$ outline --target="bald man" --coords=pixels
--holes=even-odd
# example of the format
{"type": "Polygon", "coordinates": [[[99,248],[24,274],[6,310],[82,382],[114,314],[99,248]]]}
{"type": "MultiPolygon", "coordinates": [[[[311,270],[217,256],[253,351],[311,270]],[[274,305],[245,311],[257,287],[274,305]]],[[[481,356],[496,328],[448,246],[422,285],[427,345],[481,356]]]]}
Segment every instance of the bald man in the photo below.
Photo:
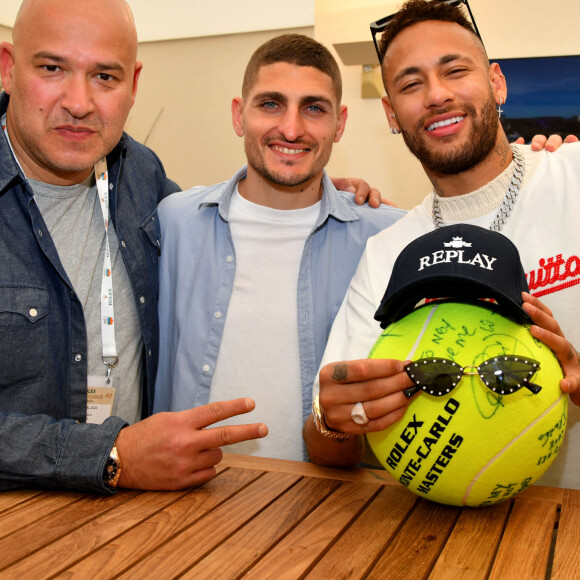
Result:
{"type": "Polygon", "coordinates": [[[156,209],[159,201],[180,188],[168,179],[157,156],[122,132],[134,100],[142,64],[137,61],[137,36],[130,9],[123,0],[24,0],[13,28],[13,43],[0,44],[0,70],[4,92],[0,94],[0,263],[0,491],[17,487],[70,488],[111,494],[118,487],[145,489],[178,489],[203,483],[215,474],[214,465],[221,460],[220,445],[265,436],[266,426],[259,424],[203,429],[214,422],[253,409],[251,399],[222,402],[178,413],[165,413],[146,418],[151,412],[158,346],[157,295],[157,264],[160,237],[156,209]]]}

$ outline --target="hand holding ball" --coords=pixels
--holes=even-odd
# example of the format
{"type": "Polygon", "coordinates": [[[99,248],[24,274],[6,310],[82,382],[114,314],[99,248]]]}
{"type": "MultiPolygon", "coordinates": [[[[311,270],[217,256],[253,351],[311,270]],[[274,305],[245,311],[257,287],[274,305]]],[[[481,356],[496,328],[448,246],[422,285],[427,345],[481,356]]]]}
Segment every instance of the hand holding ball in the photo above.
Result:
{"type": "Polygon", "coordinates": [[[504,500],[524,489],[538,479],[556,457],[565,432],[568,400],[558,387],[563,374],[553,353],[531,336],[527,327],[502,316],[491,306],[447,302],[423,306],[386,328],[371,352],[370,358],[381,358],[453,360],[460,367],[476,367],[485,361],[506,355],[517,365],[516,370],[490,371],[499,382],[523,385],[508,395],[495,392],[483,382],[479,374],[438,375],[438,382],[445,385],[444,392],[453,381],[457,386],[442,394],[434,395],[421,391],[410,404],[403,418],[387,430],[366,435],[369,444],[380,463],[398,480],[420,496],[445,504],[479,506],[504,500]],[[537,394],[525,387],[528,371],[517,372],[529,358],[540,363],[528,382],[542,387],[537,394]]]}
{"type": "Polygon", "coordinates": [[[507,499],[535,482],[554,460],[564,437],[567,418],[567,398],[558,386],[563,373],[554,354],[529,333],[529,317],[522,308],[522,292],[528,288],[518,251],[511,241],[501,234],[466,224],[457,224],[435,230],[411,242],[396,259],[384,298],[375,316],[384,331],[370,353],[370,358],[388,358],[413,361],[406,370],[416,385],[407,390],[407,396],[415,396],[402,419],[384,431],[366,434],[369,445],[382,465],[404,485],[420,496],[445,504],[479,506],[507,499]]]}

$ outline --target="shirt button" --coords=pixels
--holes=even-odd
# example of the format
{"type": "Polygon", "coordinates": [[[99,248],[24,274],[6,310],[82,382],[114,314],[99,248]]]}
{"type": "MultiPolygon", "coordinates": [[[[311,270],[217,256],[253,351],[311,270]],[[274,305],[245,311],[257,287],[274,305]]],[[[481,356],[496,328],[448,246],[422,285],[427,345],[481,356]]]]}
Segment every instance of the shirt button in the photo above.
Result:
{"type": "Polygon", "coordinates": [[[226,261],[229,263],[233,262],[234,259],[233,256],[227,256],[226,261]]]}
{"type": "Polygon", "coordinates": [[[31,308],[29,311],[29,315],[33,318],[37,317],[38,313],[38,312],[35,308],[31,308]]]}
{"type": "Polygon", "coordinates": [[[121,244],[124,249],[126,246],[125,241],[121,241],[121,244]]]}
{"type": "Polygon", "coordinates": [[[218,311],[214,313],[214,317],[217,319],[220,319],[222,317],[222,313],[219,311],[218,311]]]}
{"type": "Polygon", "coordinates": [[[144,304],[146,300],[145,301],[145,297],[141,296],[140,299],[139,298],[141,304],[144,304]]]}
{"type": "Polygon", "coordinates": [[[39,237],[42,237],[43,235],[43,233],[41,229],[39,229],[38,232],[39,237]]]}
{"type": "Polygon", "coordinates": [[[203,365],[202,369],[204,373],[206,373],[210,371],[210,366],[206,364],[207,365],[203,365]]]}
{"type": "Polygon", "coordinates": [[[76,362],[80,362],[82,359],[82,355],[80,354],[76,354],[74,358],[76,362]]]}
{"type": "Polygon", "coordinates": [[[112,190],[113,190],[114,186],[114,184],[110,183],[109,185],[109,189],[112,190]]]}
{"type": "Polygon", "coordinates": [[[151,357],[152,355],[152,351],[150,350],[148,350],[148,356],[151,357]]]}

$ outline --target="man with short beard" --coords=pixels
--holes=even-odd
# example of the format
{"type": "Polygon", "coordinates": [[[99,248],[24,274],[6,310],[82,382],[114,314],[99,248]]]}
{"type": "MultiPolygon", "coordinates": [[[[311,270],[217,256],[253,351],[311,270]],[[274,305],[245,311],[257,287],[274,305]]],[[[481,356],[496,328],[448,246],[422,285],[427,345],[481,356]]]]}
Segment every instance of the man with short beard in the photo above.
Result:
{"type": "MultiPolygon", "coordinates": [[[[524,308],[535,323],[530,332],[554,351],[565,373],[560,386],[576,406],[580,404],[580,364],[573,343],[580,341],[580,229],[580,143],[571,143],[553,154],[532,152],[530,146],[510,145],[493,109],[506,103],[507,85],[498,63],[489,64],[482,42],[458,6],[439,1],[409,0],[389,22],[378,45],[386,94],[383,103],[392,134],[402,134],[408,147],[419,160],[433,185],[433,191],[401,220],[370,240],[333,326],[314,393],[318,423],[312,415],[305,423],[304,434],[310,458],[319,464],[348,466],[356,464],[364,454],[363,432],[382,430],[401,418],[409,401],[401,391],[412,384],[403,369],[403,361],[365,359],[382,331],[374,316],[384,295],[396,257],[414,239],[438,227],[462,222],[500,231],[517,245],[532,293],[542,296],[542,302],[524,293],[524,308]],[[360,413],[360,402],[365,412],[353,418],[353,407],[360,413]],[[353,420],[367,421],[362,426],[353,420]]],[[[574,458],[580,445],[580,408],[570,407],[567,439],[550,470],[539,480],[541,484],[580,488],[580,463],[574,458]]]]}
{"type": "Polygon", "coordinates": [[[244,138],[247,163],[229,182],[177,194],[159,206],[164,249],[160,260],[160,363],[156,386],[155,410],[177,411],[242,394],[256,400],[254,419],[268,424],[268,438],[237,444],[235,451],[263,456],[303,460],[302,424],[310,411],[312,382],[320,363],[332,321],[339,308],[368,237],[397,221],[405,212],[384,205],[376,209],[356,205],[352,196],[336,189],[324,172],[333,146],[343,134],[348,110],[341,103],[342,83],[338,66],[329,51],[310,37],[288,33],[265,43],[253,53],[245,73],[241,97],[232,101],[232,120],[237,135],[244,138]]]}

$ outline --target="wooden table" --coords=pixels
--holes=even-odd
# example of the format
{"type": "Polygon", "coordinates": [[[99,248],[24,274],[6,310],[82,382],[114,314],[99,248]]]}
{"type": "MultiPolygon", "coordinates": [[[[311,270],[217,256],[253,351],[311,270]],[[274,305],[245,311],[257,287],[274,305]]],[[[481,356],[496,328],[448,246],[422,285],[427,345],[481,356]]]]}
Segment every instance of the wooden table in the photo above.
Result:
{"type": "Polygon", "coordinates": [[[217,477],[201,488],[182,492],[141,492],[124,490],[109,498],[70,492],[17,491],[0,493],[0,578],[151,578],[229,579],[238,577],[264,579],[407,578],[494,578],[509,579],[580,578],[580,491],[532,486],[512,500],[484,508],[462,508],[443,506],[415,497],[382,471],[323,469],[310,464],[226,454],[217,477]]]}

